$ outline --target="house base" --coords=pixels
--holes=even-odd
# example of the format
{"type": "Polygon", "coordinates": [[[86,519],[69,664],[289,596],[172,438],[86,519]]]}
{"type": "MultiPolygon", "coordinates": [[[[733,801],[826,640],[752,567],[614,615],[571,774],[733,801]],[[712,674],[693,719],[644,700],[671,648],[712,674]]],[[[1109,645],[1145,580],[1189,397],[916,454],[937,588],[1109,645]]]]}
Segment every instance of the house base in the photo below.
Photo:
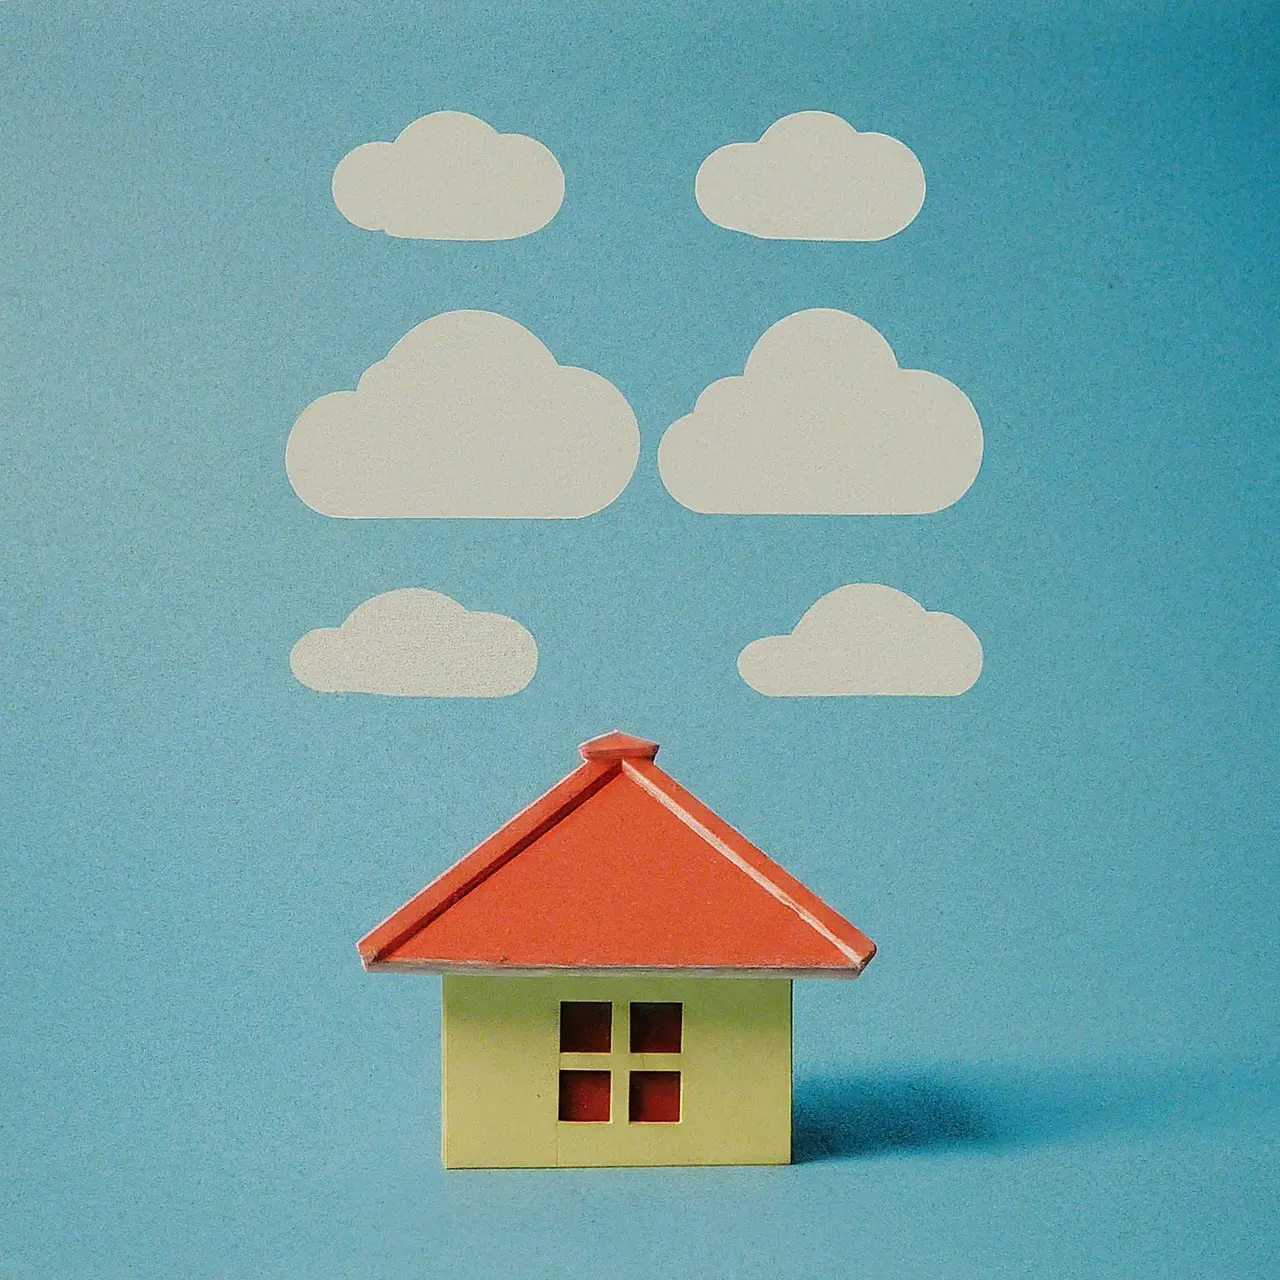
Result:
{"type": "Polygon", "coordinates": [[[620,976],[597,972],[564,976],[443,976],[442,1081],[442,1157],[446,1168],[787,1164],[791,1161],[792,996],[789,978],[704,977],[668,974],[620,976]]]}

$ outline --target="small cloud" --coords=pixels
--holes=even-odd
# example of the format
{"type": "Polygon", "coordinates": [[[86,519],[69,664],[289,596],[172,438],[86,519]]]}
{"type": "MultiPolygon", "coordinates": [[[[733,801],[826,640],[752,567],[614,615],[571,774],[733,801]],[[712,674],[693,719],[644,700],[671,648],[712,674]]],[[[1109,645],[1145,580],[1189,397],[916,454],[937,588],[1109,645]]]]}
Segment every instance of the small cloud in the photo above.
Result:
{"type": "Polygon", "coordinates": [[[664,485],[677,501],[698,512],[752,514],[920,514],[938,511],[957,501],[972,484],[982,460],[983,436],[976,410],[961,390],[936,373],[900,368],[889,344],[872,325],[848,313],[828,308],[797,312],[773,324],[755,344],[741,376],[720,379],[701,392],[693,412],[670,425],[660,443],[657,462],[664,485]]]}
{"type": "Polygon", "coordinates": [[[421,322],[361,376],[356,391],[339,391],[320,397],[302,412],[291,431],[286,451],[286,472],[300,499],[324,515],[352,518],[577,518],[595,513],[616,499],[629,482],[639,457],[640,438],[635,416],[623,395],[604,377],[588,370],[559,364],[538,338],[512,319],[485,311],[453,311],[421,322]]]}
{"type": "Polygon", "coordinates": [[[717,149],[702,162],[695,179],[695,197],[704,215],[714,224],[761,238],[833,241],[879,241],[902,231],[919,213],[925,197],[925,176],[919,160],[903,142],[884,134],[858,131],[840,116],[820,111],[804,111],[784,116],[770,126],[757,143],[733,143],[717,149]]]}
{"type": "Polygon", "coordinates": [[[534,638],[519,622],[502,614],[470,611],[444,593],[416,588],[403,588],[380,594],[358,606],[340,626],[314,629],[297,641],[290,654],[291,671],[301,683],[320,692],[353,692],[412,697],[504,697],[518,692],[532,680],[539,659],[534,638]]]}
{"type": "Polygon", "coordinates": [[[335,170],[331,187],[337,208],[353,225],[402,238],[490,241],[518,238],[539,230],[557,214],[564,197],[564,175],[554,154],[543,143],[521,134],[501,134],[483,120],[463,112],[443,111],[422,117],[406,127],[393,143],[378,141],[363,144],[346,155],[335,170]]]}
{"type": "Polygon", "coordinates": [[[747,645],[738,657],[738,672],[751,688],[772,697],[879,695],[937,696],[962,694],[976,682],[983,665],[982,647],[976,635],[961,619],[947,613],[927,611],[911,597],[889,586],[866,583],[845,585],[823,596],[806,612],[790,634],[760,638],[747,645]]]}

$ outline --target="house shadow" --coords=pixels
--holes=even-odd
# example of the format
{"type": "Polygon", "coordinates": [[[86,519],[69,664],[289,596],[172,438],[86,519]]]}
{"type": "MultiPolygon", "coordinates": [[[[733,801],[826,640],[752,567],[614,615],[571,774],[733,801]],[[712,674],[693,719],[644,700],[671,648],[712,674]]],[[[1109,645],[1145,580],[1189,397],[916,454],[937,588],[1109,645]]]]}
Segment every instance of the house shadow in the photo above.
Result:
{"type": "Polygon", "coordinates": [[[1131,1135],[1228,1124],[1272,1108],[1280,1092],[1280,1060],[1156,1062],[1119,1059],[1104,1063],[1026,1067],[945,1065],[904,1067],[797,1079],[794,1094],[793,1157],[796,1163],[964,1149],[996,1150],[1043,1144],[1083,1136],[1131,1135]]]}

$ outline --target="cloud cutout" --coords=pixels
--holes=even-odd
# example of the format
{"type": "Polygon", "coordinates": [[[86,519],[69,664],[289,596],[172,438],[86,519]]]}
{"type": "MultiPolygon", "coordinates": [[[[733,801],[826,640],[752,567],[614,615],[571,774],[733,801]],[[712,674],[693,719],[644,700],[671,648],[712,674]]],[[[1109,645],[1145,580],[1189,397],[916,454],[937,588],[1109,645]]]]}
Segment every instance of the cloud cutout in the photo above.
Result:
{"type": "Polygon", "coordinates": [[[300,499],[324,515],[349,518],[577,518],[595,513],[616,499],[629,482],[639,457],[640,439],[635,416],[623,395],[603,375],[558,363],[538,338],[512,319],[485,311],[453,311],[418,324],[362,375],[355,391],[333,392],[312,402],[296,420],[286,447],[286,472],[300,499]]]}
{"type": "Polygon", "coordinates": [[[536,671],[538,656],[535,639],[519,622],[502,614],[471,611],[441,592],[417,588],[402,588],[377,595],[358,606],[340,626],[314,629],[297,641],[290,654],[291,671],[302,684],[320,692],[355,692],[408,697],[502,697],[516,693],[527,685],[536,671]]]}
{"type": "Polygon", "coordinates": [[[833,241],[879,241],[900,232],[918,215],[925,197],[925,176],[919,160],[905,144],[889,135],[858,131],[840,116],[820,111],[804,111],[784,116],[769,127],[757,143],[733,143],[716,150],[702,162],[695,179],[695,199],[706,218],[720,226],[761,238],[833,241]]]}
{"type": "Polygon", "coordinates": [[[774,697],[880,695],[955,696],[973,686],[983,667],[982,647],[975,633],[959,618],[943,612],[929,612],[907,594],[882,584],[857,583],[839,587],[812,604],[789,635],[763,637],[748,644],[738,657],[738,670],[744,681],[758,692],[774,697]]]}
{"type": "Polygon", "coordinates": [[[698,512],[752,514],[921,514],[939,511],[958,500],[972,484],[981,464],[983,436],[976,410],[961,390],[936,373],[900,368],[889,344],[872,325],[848,313],[828,308],[796,312],[772,325],[755,344],[741,376],[719,379],[701,392],[693,412],[670,425],[659,444],[658,463],[663,483],[676,501],[698,512]]]}
{"type": "Polygon", "coordinates": [[[556,157],[543,143],[521,134],[501,134],[480,118],[457,111],[442,111],[419,118],[404,129],[393,143],[378,141],[363,144],[346,155],[337,166],[332,181],[333,197],[340,213],[356,226],[401,238],[492,241],[523,237],[542,228],[557,214],[564,197],[564,176],[556,157]]]}

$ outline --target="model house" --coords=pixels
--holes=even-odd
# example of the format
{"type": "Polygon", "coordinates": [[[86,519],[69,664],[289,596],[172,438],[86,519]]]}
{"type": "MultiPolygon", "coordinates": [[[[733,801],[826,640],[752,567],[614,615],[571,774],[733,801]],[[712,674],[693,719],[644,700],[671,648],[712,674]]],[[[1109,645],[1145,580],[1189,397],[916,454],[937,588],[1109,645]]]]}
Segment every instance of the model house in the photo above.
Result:
{"type": "Polygon", "coordinates": [[[779,1164],[791,1159],[791,982],[796,977],[855,977],[873,956],[875,944],[654,765],[658,745],[616,731],[582,744],[580,767],[406,903],[357,944],[366,968],[443,974],[442,1153],[446,1167],[779,1164]]]}

